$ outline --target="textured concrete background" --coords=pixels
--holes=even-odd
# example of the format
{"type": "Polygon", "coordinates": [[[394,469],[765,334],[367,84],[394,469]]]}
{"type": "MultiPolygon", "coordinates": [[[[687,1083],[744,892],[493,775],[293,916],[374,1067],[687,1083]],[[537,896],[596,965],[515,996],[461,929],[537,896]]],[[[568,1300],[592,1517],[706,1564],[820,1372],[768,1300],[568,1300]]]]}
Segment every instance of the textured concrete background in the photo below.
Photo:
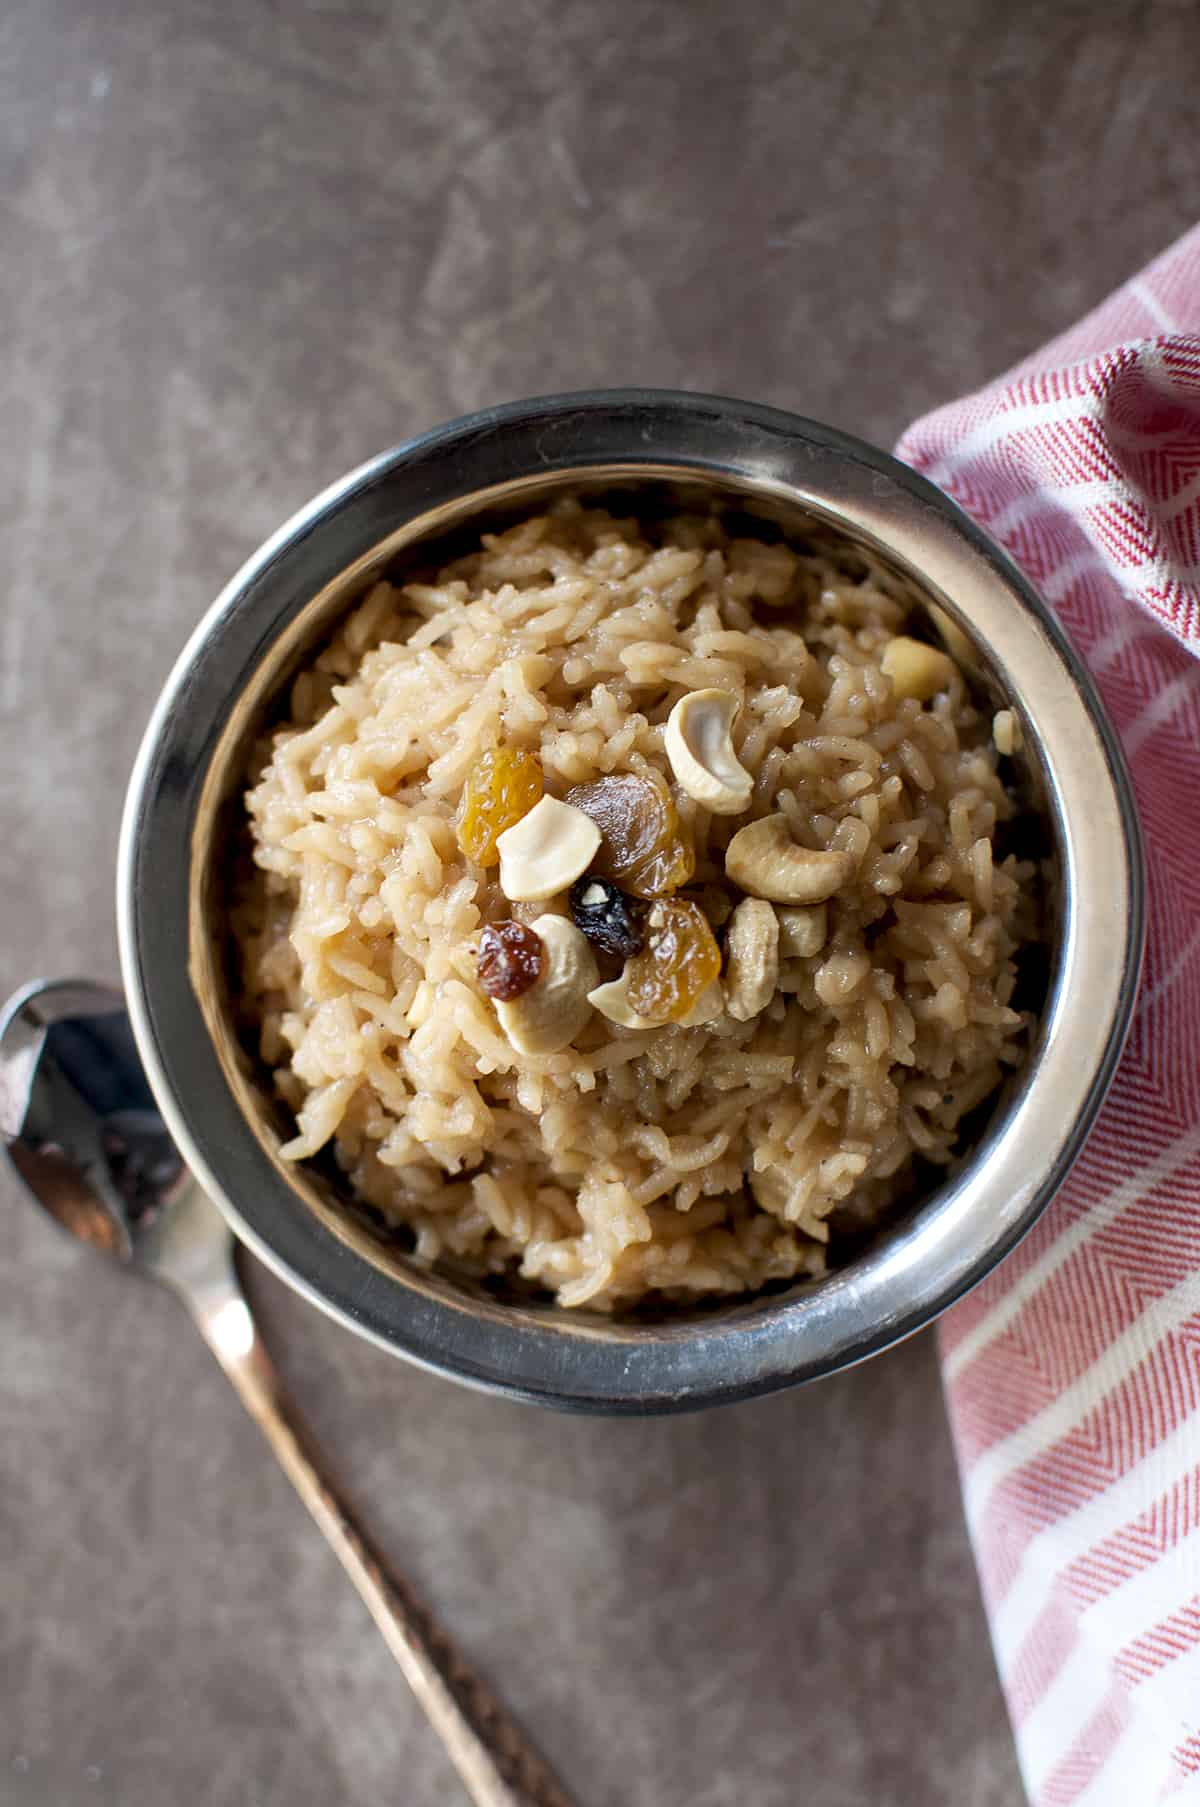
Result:
{"type": "MultiPolygon", "coordinates": [[[[255,0],[9,0],[0,13],[0,509],[3,567],[0,777],[1,987],[40,971],[114,973],[111,872],[122,785],[157,685],[199,611],[254,544],[318,487],[394,439],[478,404],[553,388],[636,381],[727,390],[809,411],[887,443],[913,414],[981,381],[1072,318],[1186,226],[1196,207],[1195,116],[1200,50],[1193,0],[1024,5],[1012,0],[670,0],[257,4],[255,0]]],[[[495,1679],[589,1806],[1014,1807],[1020,1792],[966,1542],[929,1339],[808,1392],[663,1425],[563,1420],[479,1398],[402,1368],[257,1275],[255,1288],[283,1366],[373,1529],[495,1679]]],[[[458,1800],[455,1783],[363,1612],[176,1306],[54,1239],[3,1177],[0,1250],[0,1807],[313,1807],[384,1800],[417,1807],[458,1800]]]]}

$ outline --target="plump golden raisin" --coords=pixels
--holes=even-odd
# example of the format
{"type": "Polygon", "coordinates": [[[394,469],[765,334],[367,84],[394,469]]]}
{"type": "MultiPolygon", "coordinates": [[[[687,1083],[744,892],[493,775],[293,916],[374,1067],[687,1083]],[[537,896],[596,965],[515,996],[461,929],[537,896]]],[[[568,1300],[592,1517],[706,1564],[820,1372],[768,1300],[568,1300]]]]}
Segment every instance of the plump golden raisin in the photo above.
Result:
{"type": "Polygon", "coordinates": [[[543,774],[540,761],[534,753],[495,746],[482,754],[466,780],[455,825],[459,846],[466,856],[482,867],[491,867],[499,863],[498,837],[522,819],[543,796],[543,774]]]}
{"type": "Polygon", "coordinates": [[[661,778],[630,773],[608,775],[568,790],[565,800],[587,814],[601,831],[602,843],[590,870],[638,896],[651,899],[670,893],[689,881],[695,868],[694,850],[680,823],[669,789],[661,778]]]}
{"type": "Polygon", "coordinates": [[[492,998],[499,1001],[511,1001],[531,989],[539,977],[543,962],[543,944],[539,935],[531,928],[512,919],[485,926],[480,937],[477,971],[481,988],[492,998]]]}
{"type": "Polygon", "coordinates": [[[697,904],[687,900],[661,899],[654,904],[648,915],[643,950],[626,963],[628,1000],[639,1015],[676,1022],[687,1015],[708,985],[720,975],[721,955],[708,921],[697,904]]]}

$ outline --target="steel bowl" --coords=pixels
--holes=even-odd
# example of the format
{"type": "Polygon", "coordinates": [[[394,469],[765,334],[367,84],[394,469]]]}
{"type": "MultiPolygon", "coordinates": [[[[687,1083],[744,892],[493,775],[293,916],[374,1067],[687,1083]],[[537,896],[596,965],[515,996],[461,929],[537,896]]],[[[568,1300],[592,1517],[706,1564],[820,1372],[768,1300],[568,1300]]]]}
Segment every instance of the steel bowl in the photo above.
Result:
{"type": "Polygon", "coordinates": [[[509,404],[454,422],[385,453],[318,496],[251,557],[203,619],[164,686],[135,765],[125,811],[117,878],[121,957],[135,1033],[158,1104],[182,1152],[245,1242],[301,1293],[361,1334],[419,1364],[471,1384],[555,1406],[630,1414],[683,1409],[736,1400],[828,1373],[885,1348],[929,1322],[1008,1254],[1051,1199],[1083,1142],[1114,1071],[1134,1002],[1142,944],[1142,870],[1137,822],[1123,759],[1094,687],[1049,610],[1009,559],[943,493],[888,455],[824,425],[749,403],[694,394],[635,390],[567,395],[509,404]],[[632,494],[640,505],[709,500],[800,532],[824,522],[858,542],[970,637],[972,682],[1017,711],[1025,739],[1020,778],[1044,827],[1052,877],[1047,985],[1035,1047],[959,1168],[827,1279],[744,1300],[620,1319],[564,1310],[420,1267],[345,1199],[319,1163],[297,1170],[279,1160],[280,1128],[236,1031],[228,981],[223,876],[249,744],[303,656],[376,576],[403,555],[424,560],[465,532],[541,506],[563,491],[632,494]]]}

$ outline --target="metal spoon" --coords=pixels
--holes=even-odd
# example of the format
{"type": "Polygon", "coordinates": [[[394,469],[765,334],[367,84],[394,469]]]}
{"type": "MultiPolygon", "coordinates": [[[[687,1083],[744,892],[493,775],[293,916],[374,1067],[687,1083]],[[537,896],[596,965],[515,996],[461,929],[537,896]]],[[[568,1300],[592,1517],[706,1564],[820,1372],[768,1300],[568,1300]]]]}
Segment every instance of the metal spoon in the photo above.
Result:
{"type": "Polygon", "coordinates": [[[567,1794],[483,1681],[474,1674],[403,1582],[390,1575],[330,1486],[285,1396],[236,1274],[234,1238],[217,1209],[186,1168],[168,1135],[142,1071],[121,994],[81,980],[33,984],[14,996],[0,1013],[0,1134],[29,1193],[63,1229],[124,1264],[164,1282],[176,1292],[352,1580],[478,1807],[572,1807],[567,1794]]]}

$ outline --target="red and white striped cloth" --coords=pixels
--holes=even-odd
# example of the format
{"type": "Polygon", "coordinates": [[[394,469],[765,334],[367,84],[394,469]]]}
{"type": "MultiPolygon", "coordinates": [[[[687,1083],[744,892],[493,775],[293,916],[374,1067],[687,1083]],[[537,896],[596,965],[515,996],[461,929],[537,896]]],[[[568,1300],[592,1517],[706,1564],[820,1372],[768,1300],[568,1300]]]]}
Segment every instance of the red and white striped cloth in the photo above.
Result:
{"type": "Polygon", "coordinates": [[[1196,228],[1083,322],[981,393],[926,417],[905,435],[898,452],[953,496],[1004,545],[1056,610],[1098,681],[1129,758],[1147,844],[1149,952],[1132,1034],[1112,1091],[1085,1149],[1059,1196],[1015,1254],[943,1320],[944,1375],[968,1518],[1027,1789],[1038,1807],[1150,1807],[1165,1799],[1200,1802],[1200,228],[1196,228]]]}

